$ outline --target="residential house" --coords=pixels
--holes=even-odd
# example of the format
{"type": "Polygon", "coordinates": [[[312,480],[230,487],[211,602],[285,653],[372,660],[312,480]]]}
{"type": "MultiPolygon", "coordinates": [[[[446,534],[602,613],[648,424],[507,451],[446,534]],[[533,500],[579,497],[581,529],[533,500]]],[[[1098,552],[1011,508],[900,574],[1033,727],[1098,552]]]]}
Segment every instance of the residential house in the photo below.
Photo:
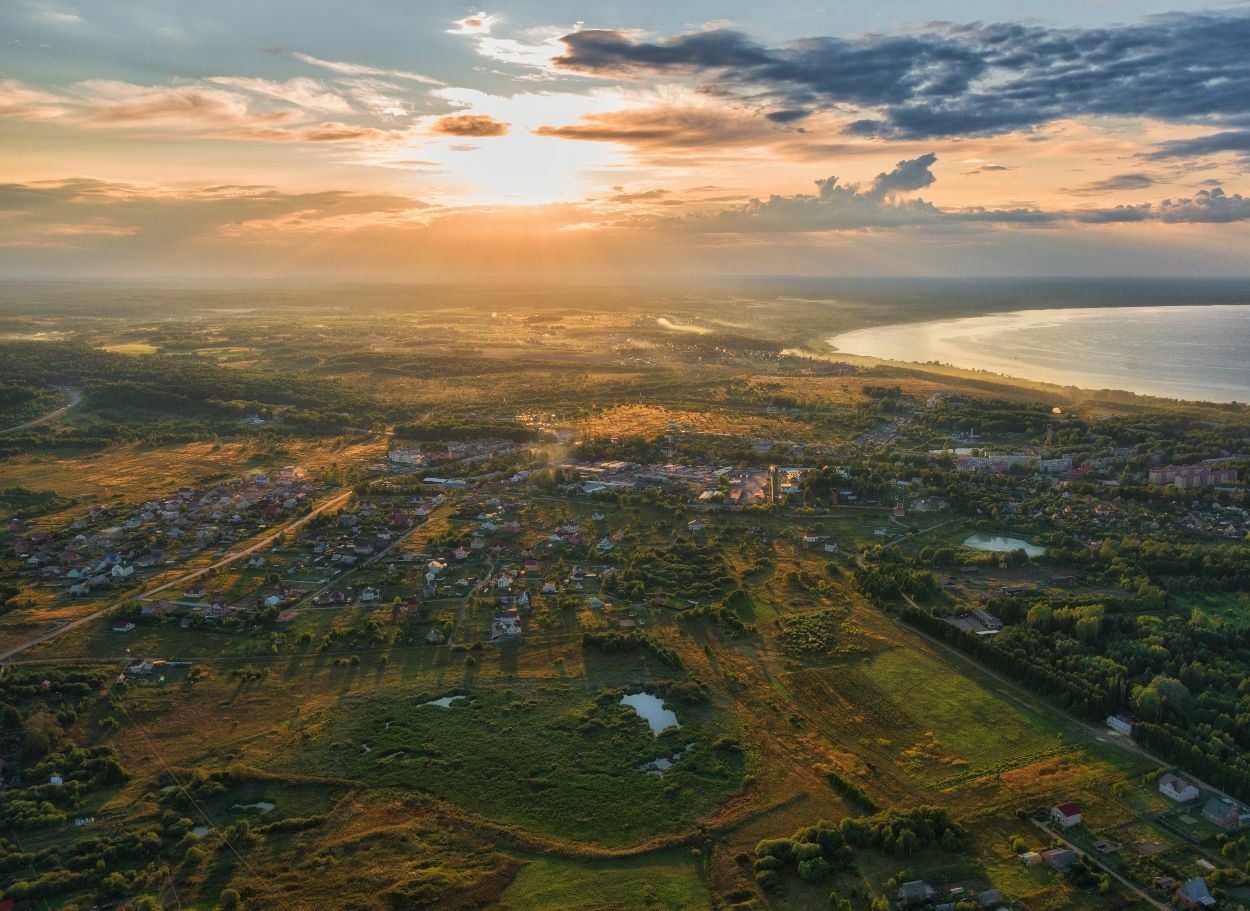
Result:
{"type": "Polygon", "coordinates": [[[1195,800],[1201,795],[1198,788],[1185,779],[1172,773],[1167,773],[1160,778],[1158,787],[1161,794],[1179,803],[1195,800]]]}
{"type": "Polygon", "coordinates": [[[1066,829],[1082,823],[1082,811],[1078,804],[1071,802],[1065,802],[1050,808],[1050,819],[1066,829]]]}
{"type": "Polygon", "coordinates": [[[1054,848],[1041,852],[1041,857],[1044,862],[1053,869],[1062,873],[1067,871],[1077,859],[1076,852],[1069,848],[1063,847],[1061,848],[1054,848]]]}
{"type": "Polygon", "coordinates": [[[1183,908],[1210,908],[1215,907],[1216,903],[1203,879],[1199,878],[1188,881],[1177,890],[1176,895],[1177,904],[1183,908]]]}
{"type": "Polygon", "coordinates": [[[995,888],[978,893],[977,898],[978,906],[985,911],[994,911],[1006,904],[1005,900],[1001,892],[995,888]]]}
{"type": "Polygon", "coordinates": [[[926,904],[932,900],[935,895],[935,890],[927,883],[921,880],[913,880],[900,885],[898,891],[898,902],[903,907],[915,907],[926,904]]]}
{"type": "Polygon", "coordinates": [[[1223,799],[1212,797],[1204,806],[1202,810],[1203,817],[1215,824],[1226,829],[1232,829],[1237,827],[1239,823],[1239,814],[1235,805],[1223,799]]]}

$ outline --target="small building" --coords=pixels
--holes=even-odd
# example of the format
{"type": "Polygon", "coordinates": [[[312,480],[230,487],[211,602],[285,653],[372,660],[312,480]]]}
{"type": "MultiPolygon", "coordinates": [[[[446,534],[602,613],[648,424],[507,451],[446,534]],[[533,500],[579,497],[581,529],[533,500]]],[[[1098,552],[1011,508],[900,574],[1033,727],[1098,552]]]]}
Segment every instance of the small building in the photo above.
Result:
{"type": "Polygon", "coordinates": [[[1202,816],[1211,822],[1225,829],[1233,829],[1239,825],[1239,814],[1235,805],[1222,799],[1213,797],[1203,807],[1202,816]]]}
{"type": "Polygon", "coordinates": [[[990,612],[978,607],[973,607],[970,612],[975,619],[981,623],[985,630],[994,631],[1002,630],[1004,625],[1002,620],[990,612]]]}
{"type": "Polygon", "coordinates": [[[1001,892],[995,888],[978,893],[977,898],[978,906],[985,911],[994,911],[1005,904],[1005,900],[1001,892]]]}
{"type": "Polygon", "coordinates": [[[1200,878],[1187,881],[1176,891],[1176,900],[1178,905],[1183,908],[1210,908],[1216,906],[1216,901],[1211,895],[1205,881],[1200,878]]]}
{"type": "Polygon", "coordinates": [[[1051,849],[1041,852],[1041,858],[1050,867],[1060,873],[1066,872],[1075,862],[1077,858],[1076,852],[1070,848],[1063,847],[1051,849]]]}
{"type": "Polygon", "coordinates": [[[516,610],[509,609],[503,612],[492,621],[491,634],[492,639],[521,637],[522,633],[519,615],[516,610]]]}
{"type": "Polygon", "coordinates": [[[125,621],[127,622],[117,622],[112,625],[111,630],[112,632],[121,633],[127,633],[133,631],[136,627],[133,622],[125,621]]]}
{"type": "Polygon", "coordinates": [[[1198,788],[1186,779],[1172,773],[1162,775],[1159,781],[1159,789],[1160,793],[1172,800],[1181,803],[1196,800],[1200,795],[1198,788]]]}
{"type": "Polygon", "coordinates": [[[929,903],[935,895],[935,890],[927,883],[921,880],[915,880],[900,884],[898,891],[898,900],[900,905],[904,907],[917,907],[929,903]]]}
{"type": "Polygon", "coordinates": [[[1043,859],[1040,853],[1033,851],[1026,851],[1019,855],[1021,863],[1026,867],[1035,867],[1042,863],[1043,859]]]}
{"type": "Polygon", "coordinates": [[[1132,731],[1132,721],[1124,716],[1115,714],[1107,716],[1106,724],[1114,730],[1125,735],[1131,735],[1132,731]]]}
{"type": "Polygon", "coordinates": [[[1082,811],[1078,804],[1071,802],[1065,802],[1050,808],[1050,819],[1065,829],[1082,824],[1082,811]]]}

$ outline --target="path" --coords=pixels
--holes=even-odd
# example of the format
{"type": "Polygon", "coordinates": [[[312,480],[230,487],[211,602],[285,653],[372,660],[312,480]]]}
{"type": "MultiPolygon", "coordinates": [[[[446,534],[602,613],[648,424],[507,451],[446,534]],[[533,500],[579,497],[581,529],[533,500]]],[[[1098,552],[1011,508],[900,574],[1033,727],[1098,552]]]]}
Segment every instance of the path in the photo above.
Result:
{"type": "Polygon", "coordinates": [[[1032,820],[1035,825],[1053,840],[1059,841],[1091,862],[1115,879],[1129,890],[1161,911],[1173,911],[1172,906],[1163,903],[1151,896],[1140,887],[1107,865],[1097,857],[1087,852],[1045,824],[1037,820],[1032,820]]]}
{"type": "MultiPolygon", "coordinates": [[[[182,586],[212,571],[228,565],[268,547],[285,533],[298,528],[316,516],[345,502],[353,495],[349,488],[327,499],[302,516],[289,522],[242,549],[231,553],[209,565],[177,577],[148,590],[137,597],[141,600],[146,600],[161,592],[177,586],[182,586]]],[[[67,622],[25,642],[0,653],[0,662],[6,661],[12,657],[30,648],[98,619],[114,608],[134,599],[135,596],[126,596],[108,604],[94,612],[67,622]]]]}
{"type": "Polygon", "coordinates": [[[83,391],[71,387],[53,386],[66,395],[66,404],[55,410],[41,416],[7,428],[0,431],[0,435],[14,433],[58,419],[80,403],[83,398],[83,391]]]}

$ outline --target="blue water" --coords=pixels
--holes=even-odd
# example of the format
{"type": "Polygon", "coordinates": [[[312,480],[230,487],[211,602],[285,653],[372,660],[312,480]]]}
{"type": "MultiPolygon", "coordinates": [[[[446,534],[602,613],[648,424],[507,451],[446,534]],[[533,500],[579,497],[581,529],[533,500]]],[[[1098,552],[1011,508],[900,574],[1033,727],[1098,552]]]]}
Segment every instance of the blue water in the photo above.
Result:
{"type": "Polygon", "coordinates": [[[1125,307],[1017,311],[983,316],[878,327],[848,332],[829,341],[840,352],[901,361],[932,362],[1087,389],[1113,389],[1178,399],[1220,402],[1250,402],[1250,305],[1125,307]]]}

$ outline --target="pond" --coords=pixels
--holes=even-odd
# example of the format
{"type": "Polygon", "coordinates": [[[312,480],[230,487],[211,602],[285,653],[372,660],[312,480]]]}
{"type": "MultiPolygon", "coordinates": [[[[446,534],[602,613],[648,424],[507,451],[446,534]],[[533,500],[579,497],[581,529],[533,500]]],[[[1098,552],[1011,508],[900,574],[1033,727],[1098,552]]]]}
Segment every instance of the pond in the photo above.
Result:
{"type": "Polygon", "coordinates": [[[654,695],[645,692],[626,695],[621,698],[621,703],[630,707],[647,722],[652,732],[656,736],[670,728],[681,728],[676,715],[665,707],[662,699],[654,695]]]}
{"type": "Polygon", "coordinates": [[[1003,535],[978,533],[970,536],[964,540],[963,545],[976,550],[1003,553],[1019,550],[1024,550],[1029,557],[1040,556],[1044,554],[1045,548],[1021,539],[1003,535]]]}
{"type": "Polygon", "coordinates": [[[241,804],[235,803],[232,808],[243,809],[256,809],[263,813],[267,813],[275,808],[275,804],[267,801],[259,801],[251,804],[241,804]]]}
{"type": "Polygon", "coordinates": [[[422,703],[420,705],[430,705],[444,708],[449,707],[452,703],[465,698],[463,695],[458,695],[454,696],[448,696],[422,703]]]}

